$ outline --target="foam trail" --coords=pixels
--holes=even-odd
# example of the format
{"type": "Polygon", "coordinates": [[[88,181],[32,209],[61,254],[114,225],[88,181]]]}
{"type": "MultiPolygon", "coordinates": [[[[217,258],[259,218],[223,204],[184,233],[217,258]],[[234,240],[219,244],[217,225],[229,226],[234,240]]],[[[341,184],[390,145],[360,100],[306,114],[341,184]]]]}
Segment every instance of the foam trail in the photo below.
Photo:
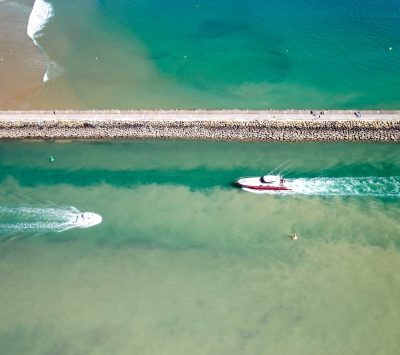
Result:
{"type": "Polygon", "coordinates": [[[21,232],[32,232],[36,233],[47,232],[60,232],[74,228],[85,228],[101,222],[101,217],[97,215],[98,216],[97,223],[93,223],[90,225],[82,223],[82,219],[80,217],[84,215],[79,210],[74,207],[58,208],[15,207],[0,207],[0,233],[21,232]]]}
{"type": "MultiPolygon", "coordinates": [[[[382,177],[349,177],[331,178],[325,177],[311,178],[285,179],[287,185],[292,191],[278,192],[278,194],[296,194],[318,196],[355,196],[394,197],[400,197],[400,176],[382,177]]],[[[259,193],[277,194],[277,192],[253,191],[249,189],[244,190],[259,193]]]]}
{"type": "Polygon", "coordinates": [[[330,178],[295,179],[288,181],[292,189],[293,193],[297,193],[309,195],[336,196],[365,196],[388,197],[400,197],[400,177],[395,176],[391,177],[352,177],[330,178]]]}
{"type": "Polygon", "coordinates": [[[49,21],[54,15],[53,8],[51,4],[43,0],[35,0],[35,2],[30,15],[27,27],[27,35],[31,38],[35,45],[39,48],[43,55],[46,59],[47,63],[47,69],[42,81],[46,82],[52,78],[61,75],[63,70],[57,63],[49,58],[43,49],[38,43],[36,39],[43,35],[43,30],[46,26],[49,21]]]}

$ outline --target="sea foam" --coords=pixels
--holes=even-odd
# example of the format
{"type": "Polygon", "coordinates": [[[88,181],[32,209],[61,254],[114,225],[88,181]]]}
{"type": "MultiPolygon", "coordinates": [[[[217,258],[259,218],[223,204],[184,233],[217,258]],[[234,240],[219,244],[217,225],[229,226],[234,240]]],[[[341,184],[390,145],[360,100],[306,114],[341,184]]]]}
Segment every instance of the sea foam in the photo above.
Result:
{"type": "Polygon", "coordinates": [[[36,0],[32,9],[29,19],[27,27],[27,34],[33,41],[37,45],[36,39],[42,35],[43,35],[42,31],[45,27],[49,20],[54,14],[53,8],[51,4],[43,0],[36,0]]]}
{"type": "Polygon", "coordinates": [[[50,19],[54,16],[54,12],[53,8],[51,4],[43,0],[36,0],[32,9],[29,19],[27,27],[27,35],[31,38],[35,45],[39,48],[46,60],[47,64],[47,69],[43,79],[44,83],[48,81],[52,78],[56,77],[62,74],[63,68],[54,61],[50,59],[44,50],[39,44],[36,39],[43,35],[43,30],[46,26],[50,19]]]}

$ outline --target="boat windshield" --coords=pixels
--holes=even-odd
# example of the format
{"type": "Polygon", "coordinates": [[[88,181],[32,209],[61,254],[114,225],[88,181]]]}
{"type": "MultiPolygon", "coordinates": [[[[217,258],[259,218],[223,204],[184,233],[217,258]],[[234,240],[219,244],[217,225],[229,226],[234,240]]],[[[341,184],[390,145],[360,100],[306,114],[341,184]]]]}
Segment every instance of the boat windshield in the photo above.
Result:
{"type": "Polygon", "coordinates": [[[263,183],[271,184],[276,183],[280,181],[279,176],[267,175],[260,178],[260,182],[263,183]]]}

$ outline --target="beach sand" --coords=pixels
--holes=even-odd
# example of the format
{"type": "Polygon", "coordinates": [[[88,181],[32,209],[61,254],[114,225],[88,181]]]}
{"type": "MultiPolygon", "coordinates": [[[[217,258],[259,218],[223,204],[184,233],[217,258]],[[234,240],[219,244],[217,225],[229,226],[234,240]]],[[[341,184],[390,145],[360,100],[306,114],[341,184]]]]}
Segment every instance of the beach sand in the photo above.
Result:
{"type": "Polygon", "coordinates": [[[16,1],[4,0],[0,1],[0,109],[30,109],[27,99],[30,97],[42,87],[43,83],[43,77],[46,70],[46,65],[45,60],[26,33],[27,24],[34,0],[20,0],[16,1]]]}

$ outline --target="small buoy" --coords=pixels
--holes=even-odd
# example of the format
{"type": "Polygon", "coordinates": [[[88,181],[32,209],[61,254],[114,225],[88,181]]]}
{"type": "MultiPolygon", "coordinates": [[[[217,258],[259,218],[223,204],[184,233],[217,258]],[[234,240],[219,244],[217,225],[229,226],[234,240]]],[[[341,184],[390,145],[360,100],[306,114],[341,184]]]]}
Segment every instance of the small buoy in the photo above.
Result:
{"type": "Polygon", "coordinates": [[[53,156],[50,156],[49,159],[50,162],[54,162],[55,160],[53,156]]]}

